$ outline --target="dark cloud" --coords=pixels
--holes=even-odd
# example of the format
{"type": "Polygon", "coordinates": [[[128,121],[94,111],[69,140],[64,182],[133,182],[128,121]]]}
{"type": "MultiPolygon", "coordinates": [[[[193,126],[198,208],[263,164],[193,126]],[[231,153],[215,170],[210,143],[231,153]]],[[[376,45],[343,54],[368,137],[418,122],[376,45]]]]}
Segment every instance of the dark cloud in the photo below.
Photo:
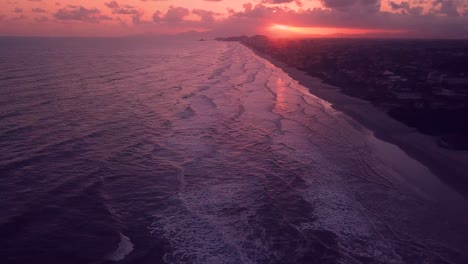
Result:
{"type": "Polygon", "coordinates": [[[400,11],[401,14],[417,15],[421,15],[423,11],[423,8],[420,6],[414,6],[414,7],[408,2],[404,1],[400,3],[390,2],[389,3],[390,7],[395,11],[400,11]]]}
{"type": "Polygon", "coordinates": [[[221,34],[230,30],[239,34],[249,34],[260,28],[263,28],[273,23],[309,27],[321,27],[354,28],[388,30],[395,31],[394,36],[403,37],[431,37],[468,38],[468,17],[451,16],[445,15],[441,16],[440,13],[422,13],[422,8],[418,6],[413,7],[409,4],[393,4],[394,10],[405,10],[405,13],[375,12],[368,12],[368,9],[356,9],[356,5],[360,6],[373,5],[376,1],[350,1],[345,5],[335,2],[335,6],[339,6],[342,8],[324,9],[318,8],[299,11],[295,11],[287,8],[283,8],[276,6],[266,6],[261,4],[254,6],[244,6],[244,10],[239,12],[235,12],[227,19],[218,22],[212,26],[213,30],[221,34]]]}
{"type": "Polygon", "coordinates": [[[112,14],[125,15],[131,15],[134,22],[139,23],[140,19],[143,14],[144,13],[134,6],[130,5],[121,5],[117,3],[119,2],[113,1],[109,2],[104,3],[108,8],[112,9],[112,14]]]}
{"type": "Polygon", "coordinates": [[[99,15],[99,20],[105,21],[103,20],[105,20],[109,21],[114,20],[113,17],[105,15],[101,15],[100,17],[99,15]]]}
{"type": "Polygon", "coordinates": [[[433,9],[438,11],[438,13],[449,16],[458,16],[460,15],[458,12],[457,8],[458,2],[453,0],[435,0],[432,4],[432,6],[435,8],[433,9]]]}
{"type": "Polygon", "coordinates": [[[299,0],[262,0],[261,3],[264,4],[271,4],[269,5],[278,4],[285,4],[296,3],[297,6],[302,7],[303,7],[303,3],[299,0]]]}
{"type": "Polygon", "coordinates": [[[32,8],[31,11],[35,13],[46,13],[47,11],[45,9],[39,8],[32,8]]]}
{"type": "Polygon", "coordinates": [[[329,8],[333,10],[337,10],[341,11],[357,13],[356,12],[362,13],[363,12],[378,12],[380,9],[380,0],[321,0],[322,5],[327,8],[329,8]]]}
{"type": "MultiPolygon", "coordinates": [[[[309,27],[324,27],[376,29],[392,30],[402,32],[401,36],[463,37],[468,39],[468,0],[388,0],[389,11],[383,11],[380,7],[381,0],[313,0],[322,3],[322,8],[291,10],[291,4],[301,7],[304,0],[257,0],[244,4],[242,10],[236,10],[228,8],[225,15],[212,12],[209,7],[215,5],[222,0],[206,0],[204,9],[200,8],[191,10],[185,7],[172,6],[166,11],[158,11],[154,13],[152,19],[145,18],[143,10],[128,4],[129,0],[107,0],[104,4],[100,3],[103,12],[93,7],[84,7],[80,5],[67,5],[63,2],[56,12],[49,19],[81,21],[91,23],[111,20],[124,22],[126,26],[130,26],[129,19],[135,26],[139,24],[139,29],[152,26],[151,31],[161,30],[167,32],[190,29],[210,30],[217,35],[252,34],[265,33],[265,29],[274,24],[282,24],[309,27]]],[[[39,7],[31,9],[33,13],[46,13],[44,9],[39,7]]],[[[20,16],[23,11],[19,7],[14,15],[20,16]]],[[[145,2],[154,2],[166,0],[139,0],[145,2]]],[[[38,2],[41,0],[28,0],[38,2]]]]}
{"type": "Polygon", "coordinates": [[[160,12],[156,12],[153,16],[153,21],[159,23],[163,23],[171,25],[178,24],[179,24],[183,21],[185,17],[191,14],[191,12],[189,9],[182,7],[175,7],[171,6],[166,13],[166,14],[162,15],[160,12]]]}
{"type": "Polygon", "coordinates": [[[41,17],[37,17],[33,20],[36,22],[43,23],[49,21],[49,18],[46,16],[39,16],[41,17]]]}
{"type": "MultiPolygon", "coordinates": [[[[161,29],[166,28],[209,30],[215,36],[223,36],[247,34],[269,33],[264,30],[274,24],[294,25],[300,27],[319,27],[365,29],[377,31],[381,29],[381,36],[408,37],[446,37],[450,38],[459,37],[468,38],[468,13],[454,12],[453,6],[460,8],[460,4],[456,5],[457,0],[432,0],[432,9],[424,11],[419,0],[408,0],[401,2],[397,0],[387,2],[392,11],[380,11],[380,1],[376,0],[320,0],[325,6],[321,8],[294,10],[282,4],[295,2],[288,0],[258,0],[265,3],[256,4],[249,3],[243,4],[243,10],[239,11],[227,9],[228,16],[224,17],[206,9],[196,9],[190,10],[183,7],[170,7],[167,12],[156,11],[153,16],[152,23],[158,24],[161,29]],[[189,19],[190,15],[199,16],[199,20],[189,19]]],[[[148,25],[149,21],[139,21],[139,23],[148,25]]]]}
{"type": "Polygon", "coordinates": [[[193,12],[192,13],[200,17],[202,22],[205,23],[211,23],[215,22],[215,16],[220,14],[218,14],[214,12],[201,9],[195,9],[191,11],[193,12]]]}
{"type": "Polygon", "coordinates": [[[410,7],[409,2],[404,2],[398,3],[390,1],[389,4],[392,9],[392,10],[407,9],[410,7]]]}
{"type": "Polygon", "coordinates": [[[58,10],[54,15],[55,18],[59,20],[70,20],[87,22],[92,23],[98,23],[100,20],[101,11],[95,8],[93,8],[89,9],[82,6],[69,5],[66,7],[58,10]]]}
{"type": "Polygon", "coordinates": [[[262,0],[262,2],[260,3],[267,4],[285,4],[294,2],[294,0],[262,0]]]}
{"type": "Polygon", "coordinates": [[[24,15],[20,15],[20,16],[13,17],[9,20],[14,21],[24,20],[26,17],[24,15]]]}
{"type": "Polygon", "coordinates": [[[119,4],[115,1],[110,1],[112,2],[108,2],[104,3],[106,7],[107,5],[107,7],[112,9],[116,8],[119,8],[119,4]]]}
{"type": "Polygon", "coordinates": [[[137,9],[133,7],[124,7],[122,8],[117,8],[112,11],[113,14],[130,15],[139,15],[141,12],[137,9]]]}

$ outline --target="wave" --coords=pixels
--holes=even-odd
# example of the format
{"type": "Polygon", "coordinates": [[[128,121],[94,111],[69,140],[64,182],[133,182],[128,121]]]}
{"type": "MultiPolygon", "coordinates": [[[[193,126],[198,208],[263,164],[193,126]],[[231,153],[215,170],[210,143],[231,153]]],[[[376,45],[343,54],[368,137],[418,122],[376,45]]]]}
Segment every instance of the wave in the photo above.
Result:
{"type": "Polygon", "coordinates": [[[124,260],[134,249],[134,245],[128,237],[121,233],[120,234],[120,240],[116,250],[110,254],[107,258],[107,259],[111,261],[118,262],[124,260]]]}
{"type": "MultiPolygon", "coordinates": [[[[109,261],[136,262],[142,255],[146,262],[161,263],[154,256],[159,255],[168,263],[296,263],[401,262],[406,259],[427,260],[440,252],[453,257],[466,237],[463,224],[448,226],[438,223],[443,214],[435,216],[429,203],[415,203],[414,194],[403,190],[396,179],[405,173],[415,173],[422,178],[427,175],[419,171],[393,167],[376,151],[375,140],[329,104],[308,93],[307,89],[284,72],[237,43],[206,42],[201,44],[191,42],[183,44],[172,43],[163,49],[157,46],[135,49],[90,48],[100,56],[90,56],[88,51],[76,50],[65,67],[61,56],[47,58],[55,62],[44,68],[34,67],[34,72],[45,71],[39,75],[22,76],[26,84],[8,80],[0,81],[8,86],[2,93],[8,96],[0,106],[0,118],[5,126],[0,132],[2,142],[0,190],[0,204],[7,212],[1,217],[10,238],[15,238],[15,248],[36,248],[47,257],[54,255],[47,249],[64,247],[78,257],[90,252],[109,261]],[[77,236],[76,243],[90,246],[84,250],[74,244],[66,247],[64,239],[77,236]],[[430,236],[445,232],[449,235],[436,246],[430,236]],[[53,226],[55,233],[37,229],[37,225],[53,226]],[[46,241],[48,246],[41,247],[36,241],[46,241]],[[17,230],[15,223],[28,223],[17,230]],[[443,243],[454,241],[452,248],[443,243]]],[[[407,163],[406,157],[395,149],[390,158],[407,163]]],[[[95,263],[88,258],[50,263],[95,263]]]]}

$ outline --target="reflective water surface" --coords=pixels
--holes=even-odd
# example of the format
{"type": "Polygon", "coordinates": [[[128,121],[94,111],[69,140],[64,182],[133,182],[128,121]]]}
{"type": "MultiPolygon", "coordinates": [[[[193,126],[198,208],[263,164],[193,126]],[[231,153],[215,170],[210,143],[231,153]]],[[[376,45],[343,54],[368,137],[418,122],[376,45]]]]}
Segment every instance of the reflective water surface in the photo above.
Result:
{"type": "Polygon", "coordinates": [[[330,104],[316,97],[282,71],[237,43],[134,39],[5,39],[0,39],[0,239],[0,258],[3,263],[279,263],[466,263],[468,254],[466,201],[450,191],[425,167],[409,157],[397,147],[379,140],[349,117],[333,109],[330,104]]]}

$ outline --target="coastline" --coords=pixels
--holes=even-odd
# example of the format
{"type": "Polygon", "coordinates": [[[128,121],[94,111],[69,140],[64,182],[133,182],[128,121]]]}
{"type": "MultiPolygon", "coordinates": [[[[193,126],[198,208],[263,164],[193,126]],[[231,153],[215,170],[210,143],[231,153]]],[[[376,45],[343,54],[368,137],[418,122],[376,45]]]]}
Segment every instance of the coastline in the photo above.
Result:
{"type": "Polygon", "coordinates": [[[289,66],[282,62],[266,54],[260,52],[240,43],[257,55],[268,61],[285,72],[292,78],[308,89],[310,93],[331,103],[333,108],[351,117],[368,129],[373,132],[375,137],[381,140],[395,145],[401,149],[411,157],[424,165],[437,176],[440,180],[468,199],[468,151],[457,151],[441,148],[436,142],[434,137],[420,133],[414,128],[409,127],[402,123],[394,119],[387,113],[376,107],[367,101],[354,97],[342,93],[339,87],[324,83],[321,79],[312,76],[296,68],[289,66]]]}

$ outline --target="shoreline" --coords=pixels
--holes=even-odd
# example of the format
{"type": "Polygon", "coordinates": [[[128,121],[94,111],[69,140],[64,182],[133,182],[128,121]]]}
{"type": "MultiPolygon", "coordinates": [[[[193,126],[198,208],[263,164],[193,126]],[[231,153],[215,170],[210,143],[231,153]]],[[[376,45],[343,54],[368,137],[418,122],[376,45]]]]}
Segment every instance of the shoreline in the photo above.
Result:
{"type": "Polygon", "coordinates": [[[468,151],[457,151],[441,148],[436,142],[435,138],[431,136],[423,134],[416,129],[409,127],[397,120],[392,118],[389,114],[374,106],[371,102],[344,94],[339,87],[324,83],[322,80],[296,68],[289,66],[282,62],[266,54],[260,52],[240,43],[258,56],[268,61],[285,72],[292,78],[305,87],[312,94],[320,98],[329,102],[333,108],[349,116],[371,131],[375,137],[381,140],[395,145],[405,152],[409,156],[425,166],[438,177],[441,181],[468,199],[468,151]]]}

